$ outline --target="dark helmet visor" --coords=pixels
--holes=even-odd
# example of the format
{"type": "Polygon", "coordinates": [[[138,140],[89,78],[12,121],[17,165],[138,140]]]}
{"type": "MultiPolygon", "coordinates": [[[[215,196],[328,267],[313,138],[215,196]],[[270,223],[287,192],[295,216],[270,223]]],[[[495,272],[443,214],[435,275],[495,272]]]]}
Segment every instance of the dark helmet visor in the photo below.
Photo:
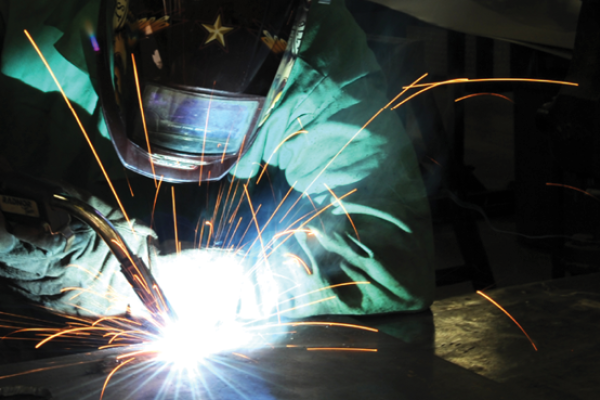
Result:
{"type": "MultiPolygon", "coordinates": [[[[153,147],[157,146],[171,151],[192,154],[216,155],[237,154],[240,150],[245,137],[253,133],[264,102],[264,97],[240,95],[217,92],[198,92],[161,86],[150,83],[145,85],[143,97],[144,111],[149,139],[153,147]]],[[[143,143],[145,139],[143,125],[138,123],[133,138],[135,142],[143,143]]]]}

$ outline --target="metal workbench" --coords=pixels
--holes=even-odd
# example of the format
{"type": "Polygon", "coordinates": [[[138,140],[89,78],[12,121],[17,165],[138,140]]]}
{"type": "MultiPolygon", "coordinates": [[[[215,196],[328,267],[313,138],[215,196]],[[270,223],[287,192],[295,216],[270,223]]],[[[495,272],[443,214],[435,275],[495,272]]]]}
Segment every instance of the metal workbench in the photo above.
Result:
{"type": "MultiPolygon", "coordinates": [[[[522,324],[540,350],[536,352],[523,334],[505,314],[478,295],[461,296],[436,302],[429,313],[362,318],[359,322],[381,328],[379,333],[336,327],[299,326],[282,342],[273,347],[251,350],[240,350],[249,360],[230,353],[217,355],[199,367],[199,374],[177,383],[177,373],[159,363],[146,363],[125,367],[115,374],[105,393],[105,399],[259,399],[445,399],[594,399],[598,398],[600,367],[597,335],[600,331],[600,275],[590,275],[498,290],[487,293],[501,304],[522,324]],[[378,352],[308,351],[306,347],[330,347],[376,348],[378,352]]],[[[0,399],[50,399],[98,399],[106,376],[115,364],[116,350],[104,350],[0,366],[0,399]],[[9,397],[13,393],[30,393],[29,397],[9,397]]],[[[342,317],[330,321],[351,321],[342,317]]]]}
{"type": "MultiPolygon", "coordinates": [[[[218,355],[199,367],[199,373],[193,377],[186,377],[178,383],[178,373],[159,363],[145,363],[124,367],[114,375],[105,393],[104,399],[132,400],[153,399],[247,399],[260,400],[325,399],[329,400],[348,399],[445,399],[467,399],[514,400],[522,397],[507,386],[496,383],[435,356],[432,351],[411,346],[385,334],[344,328],[311,326],[294,328],[295,333],[279,346],[252,351],[240,350],[249,360],[230,353],[218,355]],[[377,352],[308,351],[308,346],[321,347],[356,347],[377,349],[377,352]],[[285,347],[292,342],[297,348],[285,347]]],[[[115,358],[121,353],[112,349],[1,366],[0,374],[0,399],[53,399],[68,400],[99,399],[102,387],[109,372],[116,365],[115,358]],[[5,393],[33,394],[38,397],[2,397],[5,393]]]]}
{"type": "Polygon", "coordinates": [[[436,302],[432,308],[434,314],[435,332],[434,346],[436,355],[497,382],[527,391],[547,400],[600,399],[600,274],[592,274],[494,290],[488,293],[520,323],[538,347],[537,353],[523,334],[507,316],[479,295],[459,296],[436,302]]]}

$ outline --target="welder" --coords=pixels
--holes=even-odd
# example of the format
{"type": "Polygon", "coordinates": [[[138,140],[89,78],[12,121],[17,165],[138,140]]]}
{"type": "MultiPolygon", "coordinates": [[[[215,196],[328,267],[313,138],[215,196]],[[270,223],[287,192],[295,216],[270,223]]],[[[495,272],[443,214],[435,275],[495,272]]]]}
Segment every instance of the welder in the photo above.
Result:
{"type": "MultiPolygon", "coordinates": [[[[196,250],[182,250],[182,257],[199,260],[208,247],[235,254],[247,270],[254,268],[237,300],[240,318],[271,313],[264,300],[274,296],[291,317],[331,314],[357,315],[428,309],[433,299],[432,237],[428,204],[417,160],[405,129],[394,111],[380,111],[387,103],[384,79],[364,36],[341,1],[116,0],[8,1],[0,3],[2,42],[0,89],[0,153],[7,169],[61,182],[66,191],[86,201],[112,221],[135,253],[146,259],[158,277],[177,273],[178,239],[171,255],[154,250],[155,243],[165,240],[150,211],[156,189],[170,184],[180,196],[173,200],[182,217],[197,223],[189,240],[196,250]],[[107,184],[79,128],[41,60],[24,33],[25,28],[37,44],[77,112],[131,216],[134,232],[110,194],[107,184]],[[148,195],[129,196],[125,177],[141,183],[148,195]],[[155,223],[159,236],[141,222],[155,223]]],[[[0,212],[0,276],[21,296],[61,312],[99,315],[124,313],[133,296],[108,249],[92,230],[74,219],[71,236],[6,222],[0,212]],[[73,297],[70,287],[92,288],[73,297]]],[[[198,285],[227,286],[227,274],[215,275],[204,269],[212,267],[199,261],[195,267],[207,278],[198,285]]]]}

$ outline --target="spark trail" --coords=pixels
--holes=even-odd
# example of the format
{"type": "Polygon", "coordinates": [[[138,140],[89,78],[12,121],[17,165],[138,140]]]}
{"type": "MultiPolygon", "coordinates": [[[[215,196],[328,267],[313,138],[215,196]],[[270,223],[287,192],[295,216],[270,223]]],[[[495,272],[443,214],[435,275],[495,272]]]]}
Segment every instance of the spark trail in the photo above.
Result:
{"type": "Polygon", "coordinates": [[[477,291],[476,293],[483,297],[490,302],[508,316],[519,328],[527,338],[530,342],[535,351],[539,351],[538,350],[534,342],[528,334],[524,329],[511,314],[508,313],[503,307],[490,297],[481,291],[477,291]]]}
{"type": "Polygon", "coordinates": [[[25,34],[49,72],[56,85],[78,125],[93,154],[95,159],[101,170],[123,214],[129,224],[132,231],[134,231],[133,225],[129,219],[123,205],[103,164],[90,139],[88,134],[61,85],[41,51],[27,30],[23,30],[25,34]]]}

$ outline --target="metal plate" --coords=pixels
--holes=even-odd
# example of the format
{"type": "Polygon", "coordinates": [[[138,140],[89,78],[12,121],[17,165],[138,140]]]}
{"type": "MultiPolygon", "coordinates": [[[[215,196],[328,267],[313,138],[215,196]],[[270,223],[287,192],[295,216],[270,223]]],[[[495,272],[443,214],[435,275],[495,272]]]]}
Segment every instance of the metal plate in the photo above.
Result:
{"type": "Polygon", "coordinates": [[[600,364],[598,360],[600,353],[598,334],[600,330],[600,274],[592,274],[499,289],[487,293],[508,311],[528,333],[539,350],[534,350],[527,338],[505,314],[485,299],[475,294],[459,296],[435,302],[432,308],[435,318],[435,351],[436,355],[497,382],[507,383],[516,388],[527,391],[547,400],[595,400],[600,398],[600,364]]]}
{"type": "MultiPolygon", "coordinates": [[[[495,383],[434,356],[431,350],[417,349],[385,334],[338,327],[312,326],[294,327],[295,334],[286,336],[285,343],[252,351],[239,350],[247,359],[231,354],[220,354],[198,366],[198,373],[193,378],[156,361],[125,366],[112,377],[104,395],[105,399],[135,400],[156,399],[217,399],[228,400],[249,398],[254,400],[289,399],[392,399],[396,400],[409,399],[491,399],[513,400],[521,398],[503,385],[495,383]],[[378,352],[338,351],[311,351],[306,348],[331,346],[349,348],[376,348],[378,352]]],[[[123,352],[112,349],[25,363],[1,366],[0,371],[0,388],[23,386],[49,390],[54,399],[69,400],[98,399],[109,371],[116,365],[115,358],[123,352]]]]}

